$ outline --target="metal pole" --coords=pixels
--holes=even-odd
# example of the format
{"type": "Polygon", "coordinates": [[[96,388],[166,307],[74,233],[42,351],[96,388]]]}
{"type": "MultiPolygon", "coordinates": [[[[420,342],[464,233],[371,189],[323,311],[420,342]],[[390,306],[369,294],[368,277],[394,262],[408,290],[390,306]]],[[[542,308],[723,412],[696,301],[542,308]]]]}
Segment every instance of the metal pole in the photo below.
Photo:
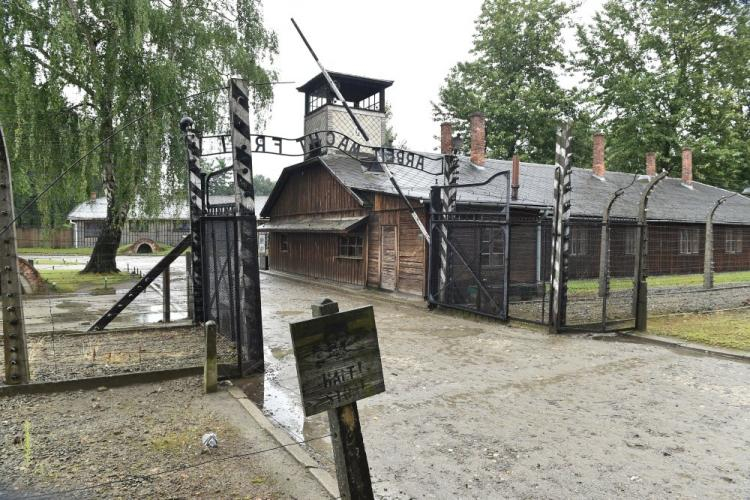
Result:
{"type": "Polygon", "coordinates": [[[235,212],[238,219],[238,234],[240,282],[239,283],[242,308],[242,330],[238,339],[247,339],[245,357],[248,361],[247,369],[243,367],[243,372],[264,370],[263,335],[261,312],[260,279],[258,260],[257,233],[257,223],[255,210],[250,133],[249,96],[247,84],[240,79],[232,78],[229,83],[229,111],[232,128],[232,154],[235,179],[235,212]]]}
{"type": "Polygon", "coordinates": [[[218,370],[217,349],[217,324],[212,320],[206,322],[204,326],[205,338],[205,353],[204,376],[204,393],[212,393],[217,391],[218,370]]]}
{"type": "Polygon", "coordinates": [[[645,268],[645,261],[647,254],[647,209],[649,196],[658,183],[668,176],[668,172],[664,170],[652,179],[641,195],[638,214],[637,225],[637,244],[635,258],[635,280],[633,304],[633,308],[636,330],[641,331],[647,331],[647,316],[648,298],[645,268]]]}
{"type": "Polygon", "coordinates": [[[369,142],[369,137],[355,116],[344,98],[319,59],[294,19],[292,18],[291,20],[296,30],[302,39],[309,51],[321,70],[321,71],[330,87],[333,92],[345,108],[347,112],[365,141],[365,142],[369,142]]]}
{"type": "Polygon", "coordinates": [[[185,116],[180,122],[180,127],[184,134],[187,148],[188,178],[188,198],[190,210],[191,241],[192,269],[192,289],[194,306],[193,311],[193,323],[199,323],[204,321],[203,298],[203,281],[201,222],[204,212],[203,172],[200,167],[200,142],[193,129],[193,120],[185,116]]]}
{"type": "Polygon", "coordinates": [[[17,255],[16,226],[14,220],[14,207],[11,170],[4,135],[0,126],[0,227],[6,227],[0,246],[0,290],[2,294],[2,307],[5,371],[5,384],[29,384],[30,378],[22,297],[22,290],[20,282],[17,255]]]}
{"type": "Polygon", "coordinates": [[[187,315],[188,319],[194,319],[194,305],[193,292],[192,269],[192,254],[189,252],[185,254],[186,270],[186,293],[187,311],[187,315]]]}
{"type": "MultiPolygon", "coordinates": [[[[440,240],[439,252],[440,262],[438,288],[440,292],[439,297],[440,302],[445,303],[446,299],[445,294],[450,274],[450,250],[448,246],[448,241],[449,233],[447,225],[450,214],[456,211],[457,188],[440,190],[441,212],[441,222],[438,227],[439,228],[440,240]]],[[[443,185],[447,186],[458,184],[458,169],[459,163],[457,154],[458,150],[454,150],[453,155],[443,156],[443,185]]]]}
{"type": "Polygon", "coordinates": [[[553,246],[551,268],[550,315],[550,322],[549,327],[550,333],[559,333],[561,328],[565,323],[567,296],[567,275],[570,238],[570,227],[568,222],[570,215],[571,171],[571,144],[570,127],[566,124],[558,129],[556,148],[556,163],[554,193],[553,246]]]}

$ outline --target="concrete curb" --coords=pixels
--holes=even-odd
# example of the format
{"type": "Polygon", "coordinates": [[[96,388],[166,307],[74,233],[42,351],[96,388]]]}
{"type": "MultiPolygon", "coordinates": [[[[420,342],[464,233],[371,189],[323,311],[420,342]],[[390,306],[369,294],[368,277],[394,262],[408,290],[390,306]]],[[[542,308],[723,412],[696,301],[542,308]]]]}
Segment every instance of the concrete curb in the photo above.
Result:
{"type": "Polygon", "coordinates": [[[710,356],[720,357],[748,363],[750,363],[750,353],[743,351],[733,349],[709,346],[702,344],[661,336],[628,332],[623,332],[618,335],[642,342],[679,349],[683,349],[710,356]]]}
{"type": "Polygon", "coordinates": [[[234,397],[253,419],[281,445],[285,447],[284,449],[308,471],[334,499],[340,497],[337,481],[326,471],[318,466],[320,465],[308,454],[302,446],[298,444],[284,431],[273,424],[253,402],[249,400],[244,392],[239,387],[231,387],[227,390],[234,397]]]}

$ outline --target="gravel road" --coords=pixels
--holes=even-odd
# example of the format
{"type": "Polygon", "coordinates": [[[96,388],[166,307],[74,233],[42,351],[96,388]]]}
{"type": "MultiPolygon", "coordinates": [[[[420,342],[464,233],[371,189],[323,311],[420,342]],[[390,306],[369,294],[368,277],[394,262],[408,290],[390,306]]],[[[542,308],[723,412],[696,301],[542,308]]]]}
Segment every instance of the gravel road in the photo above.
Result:
{"type": "MultiPolygon", "coordinates": [[[[583,336],[557,336],[436,311],[430,313],[418,302],[394,295],[350,289],[334,290],[263,273],[262,282],[267,371],[263,397],[266,412],[296,436],[315,436],[328,427],[325,414],[304,419],[300,406],[288,322],[309,319],[311,302],[326,296],[339,301],[341,310],[374,304],[387,392],[359,402],[367,453],[377,494],[384,498],[665,498],[746,498],[750,493],[750,364],[687,354],[657,346],[596,340],[583,336]]],[[[331,448],[316,446],[329,461],[331,448]]]]}

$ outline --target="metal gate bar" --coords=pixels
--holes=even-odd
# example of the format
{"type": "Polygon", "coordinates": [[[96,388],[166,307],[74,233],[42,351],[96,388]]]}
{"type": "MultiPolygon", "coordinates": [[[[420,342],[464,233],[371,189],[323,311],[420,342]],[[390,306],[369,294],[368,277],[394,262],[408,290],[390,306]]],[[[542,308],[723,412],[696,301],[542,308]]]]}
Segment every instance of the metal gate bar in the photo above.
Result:
{"type": "Polygon", "coordinates": [[[429,258],[428,299],[431,306],[441,306],[470,312],[503,320],[507,319],[510,245],[509,207],[510,193],[510,172],[498,172],[483,183],[451,184],[444,186],[434,186],[431,191],[430,225],[431,241],[429,258]],[[451,204],[453,210],[445,210],[442,191],[455,190],[460,198],[461,190],[487,185],[499,176],[505,179],[505,192],[500,193],[497,204],[493,204],[486,209],[451,204]]]}

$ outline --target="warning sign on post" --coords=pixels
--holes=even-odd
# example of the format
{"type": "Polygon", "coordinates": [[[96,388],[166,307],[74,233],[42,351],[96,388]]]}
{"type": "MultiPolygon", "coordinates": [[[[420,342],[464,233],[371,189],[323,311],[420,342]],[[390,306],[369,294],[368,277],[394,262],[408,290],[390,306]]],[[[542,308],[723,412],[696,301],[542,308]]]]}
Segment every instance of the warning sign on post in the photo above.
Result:
{"type": "Polygon", "coordinates": [[[372,305],[362,308],[323,316],[309,320],[290,324],[291,335],[296,362],[301,394],[305,415],[309,416],[357,401],[385,391],[377,333],[372,305]]]}

